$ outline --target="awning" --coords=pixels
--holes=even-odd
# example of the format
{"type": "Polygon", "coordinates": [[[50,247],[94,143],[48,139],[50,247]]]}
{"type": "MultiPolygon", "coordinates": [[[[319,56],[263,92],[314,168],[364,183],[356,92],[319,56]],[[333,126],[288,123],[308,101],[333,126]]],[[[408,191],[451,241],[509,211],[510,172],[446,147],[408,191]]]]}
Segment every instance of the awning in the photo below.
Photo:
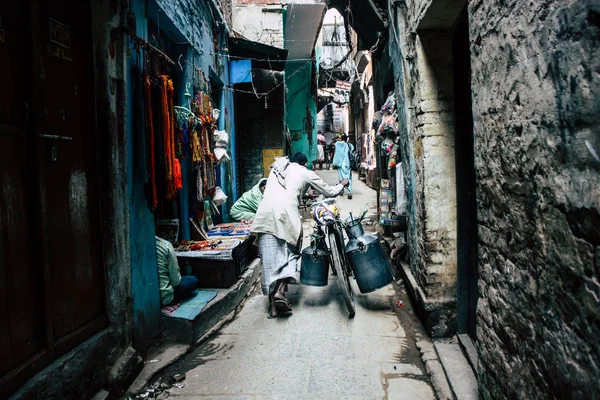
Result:
{"type": "Polygon", "coordinates": [[[230,60],[235,61],[248,59],[252,60],[252,67],[255,68],[279,71],[283,71],[288,57],[288,50],[279,48],[242,38],[229,37],[229,50],[230,60]]]}
{"type": "Polygon", "coordinates": [[[347,21],[357,33],[359,37],[362,41],[366,48],[371,47],[377,43],[378,37],[378,33],[387,30],[387,19],[382,8],[376,3],[385,3],[374,0],[364,0],[360,1],[342,0],[329,0],[329,8],[335,8],[345,17],[347,21]],[[347,18],[347,10],[351,10],[352,18],[347,18]]]}

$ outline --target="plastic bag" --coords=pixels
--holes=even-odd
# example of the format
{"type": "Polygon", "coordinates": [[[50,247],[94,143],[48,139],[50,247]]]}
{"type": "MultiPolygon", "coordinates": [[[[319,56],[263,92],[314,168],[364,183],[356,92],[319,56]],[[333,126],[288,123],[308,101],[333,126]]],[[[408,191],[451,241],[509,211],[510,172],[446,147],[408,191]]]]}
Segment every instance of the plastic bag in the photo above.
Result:
{"type": "Polygon", "coordinates": [[[215,147],[224,147],[224,148],[228,146],[229,139],[228,134],[225,130],[219,131],[221,130],[215,130],[213,134],[213,136],[215,143],[215,147]]]}
{"type": "Polygon", "coordinates": [[[215,188],[215,192],[212,198],[212,202],[213,201],[215,205],[219,206],[225,203],[227,199],[227,197],[222,189],[218,186],[215,188]]]}
{"type": "Polygon", "coordinates": [[[225,148],[220,147],[216,147],[214,150],[214,154],[218,162],[219,161],[230,161],[231,158],[230,157],[227,152],[225,148]]]}
{"type": "Polygon", "coordinates": [[[213,108],[212,111],[212,115],[213,121],[217,121],[220,115],[220,110],[215,108],[213,108]]]}

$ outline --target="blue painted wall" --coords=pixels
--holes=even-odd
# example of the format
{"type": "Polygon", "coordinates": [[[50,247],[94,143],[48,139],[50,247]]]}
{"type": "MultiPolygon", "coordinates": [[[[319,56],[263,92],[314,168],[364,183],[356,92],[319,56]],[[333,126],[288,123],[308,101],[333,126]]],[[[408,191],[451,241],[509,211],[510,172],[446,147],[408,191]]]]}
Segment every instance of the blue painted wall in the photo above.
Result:
{"type": "MultiPolygon", "coordinates": [[[[145,135],[141,79],[142,75],[140,69],[143,65],[143,54],[138,54],[130,41],[130,47],[127,68],[127,108],[128,112],[127,125],[128,177],[128,193],[130,212],[131,272],[134,327],[134,346],[139,350],[145,349],[159,331],[160,305],[158,278],[156,263],[154,216],[148,205],[145,195],[144,186],[146,180],[144,168],[138,149],[144,144],[139,142],[145,135]]],[[[147,38],[147,24],[144,17],[145,13],[144,1],[137,1],[132,3],[137,22],[136,27],[138,36],[147,38]]]]}
{"type": "Polygon", "coordinates": [[[299,151],[305,154],[309,161],[309,167],[311,167],[313,161],[317,158],[316,103],[312,93],[312,63],[305,61],[289,61],[286,65],[285,69],[286,99],[286,123],[292,138],[292,151],[295,152],[299,151]],[[309,133],[306,130],[307,106],[311,114],[313,123],[312,128],[309,133]]]}
{"type": "MultiPolygon", "coordinates": [[[[143,54],[138,54],[130,42],[126,75],[127,83],[127,138],[128,160],[128,189],[130,213],[132,286],[134,322],[134,346],[139,350],[145,349],[157,335],[160,324],[160,301],[156,263],[154,215],[148,207],[144,189],[146,175],[141,161],[137,153],[139,146],[143,147],[144,130],[143,101],[141,96],[140,67],[143,63],[143,54]]],[[[191,0],[131,0],[130,6],[136,17],[136,34],[142,38],[148,39],[148,25],[146,17],[152,20],[164,34],[177,44],[175,60],[181,66],[174,77],[176,105],[189,106],[185,93],[187,82],[192,82],[193,68],[201,68],[207,77],[214,75],[224,88],[219,98],[221,113],[218,123],[220,129],[225,129],[231,136],[234,132],[232,91],[227,90],[229,82],[229,66],[226,57],[217,55],[213,40],[214,36],[212,14],[208,2],[191,0]]],[[[192,179],[191,157],[187,157],[182,164],[182,175],[184,186],[180,192],[179,210],[181,214],[180,229],[182,239],[190,239],[190,227],[189,222],[190,206],[196,195],[194,187],[190,183],[192,179]]],[[[231,200],[234,187],[232,168],[232,162],[220,166],[221,186],[231,200]]],[[[223,220],[228,220],[228,208],[222,207],[223,220]]],[[[222,34],[219,40],[224,42],[226,35],[222,34]]],[[[225,44],[220,42],[218,49],[224,48],[225,44]]],[[[230,143],[235,139],[230,136],[230,143]]]]}

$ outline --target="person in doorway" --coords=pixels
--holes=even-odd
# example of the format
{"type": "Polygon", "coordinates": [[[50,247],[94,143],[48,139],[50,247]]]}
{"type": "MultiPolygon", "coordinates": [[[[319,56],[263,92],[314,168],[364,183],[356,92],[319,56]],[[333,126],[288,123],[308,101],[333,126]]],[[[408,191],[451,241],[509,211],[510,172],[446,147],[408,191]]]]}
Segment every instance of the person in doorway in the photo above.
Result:
{"type": "Polygon", "coordinates": [[[334,146],[333,141],[334,143],[334,135],[331,131],[329,127],[327,127],[325,132],[323,135],[325,139],[324,152],[324,160],[327,170],[329,170],[331,166],[331,162],[333,157],[334,146]]]}
{"type": "Polygon", "coordinates": [[[350,161],[350,153],[354,151],[354,148],[352,144],[348,142],[348,138],[347,135],[343,134],[340,140],[336,142],[335,147],[335,155],[333,161],[334,166],[338,167],[338,178],[340,182],[343,180],[347,180],[349,183],[347,187],[348,191],[348,199],[352,199],[352,173],[350,161]]]}
{"type": "Polygon", "coordinates": [[[195,276],[189,275],[180,276],[180,270],[173,246],[170,242],[155,235],[156,244],[157,262],[159,278],[159,285],[161,300],[161,305],[165,306],[175,304],[190,296],[198,286],[198,280],[195,276]]]}
{"type": "Polygon", "coordinates": [[[262,178],[252,189],[244,193],[233,205],[230,211],[231,218],[235,221],[252,221],[261,201],[262,201],[267,181],[267,178],[262,178]]]}
{"type": "Polygon", "coordinates": [[[291,305],[284,295],[288,283],[297,283],[297,266],[300,256],[302,233],[302,222],[298,206],[301,197],[311,188],[328,197],[334,197],[341,193],[349,181],[345,180],[334,186],[326,184],[315,172],[306,169],[307,157],[301,153],[296,153],[292,156],[277,158],[271,169],[263,199],[255,216],[251,231],[258,235],[258,243],[262,266],[261,286],[264,295],[269,295],[268,318],[277,318],[281,312],[292,311],[291,305]]]}

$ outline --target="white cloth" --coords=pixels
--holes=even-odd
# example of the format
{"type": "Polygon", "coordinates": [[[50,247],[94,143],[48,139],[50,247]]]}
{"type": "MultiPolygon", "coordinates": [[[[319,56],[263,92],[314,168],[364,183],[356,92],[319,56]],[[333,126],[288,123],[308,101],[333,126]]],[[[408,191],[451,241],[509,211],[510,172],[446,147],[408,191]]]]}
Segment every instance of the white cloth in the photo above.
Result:
{"type": "Polygon", "coordinates": [[[324,159],[324,146],[322,144],[318,144],[317,147],[318,152],[318,156],[317,160],[319,161],[323,161],[324,159]]]}
{"type": "Polygon", "coordinates": [[[264,196],[255,216],[251,230],[254,233],[267,233],[285,241],[293,246],[297,246],[302,232],[302,225],[300,213],[298,207],[301,197],[305,194],[309,187],[314,189],[327,197],[333,197],[339,195],[344,187],[340,184],[333,186],[327,184],[315,173],[296,163],[289,163],[284,170],[275,174],[275,168],[269,175],[264,196]],[[285,186],[277,180],[283,173],[285,177],[285,186]]]}
{"type": "Polygon", "coordinates": [[[402,215],[406,214],[407,201],[405,192],[403,172],[402,163],[397,163],[396,168],[396,215],[402,215]]]}
{"type": "Polygon", "coordinates": [[[268,295],[272,293],[276,290],[278,282],[283,279],[291,279],[290,283],[298,283],[298,266],[300,257],[299,250],[288,243],[269,234],[259,234],[259,250],[261,257],[262,268],[261,281],[261,287],[264,295],[268,295]]]}
{"type": "Polygon", "coordinates": [[[330,131],[328,131],[323,134],[325,136],[326,140],[326,144],[331,144],[334,134],[330,131]]]}

